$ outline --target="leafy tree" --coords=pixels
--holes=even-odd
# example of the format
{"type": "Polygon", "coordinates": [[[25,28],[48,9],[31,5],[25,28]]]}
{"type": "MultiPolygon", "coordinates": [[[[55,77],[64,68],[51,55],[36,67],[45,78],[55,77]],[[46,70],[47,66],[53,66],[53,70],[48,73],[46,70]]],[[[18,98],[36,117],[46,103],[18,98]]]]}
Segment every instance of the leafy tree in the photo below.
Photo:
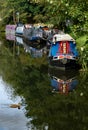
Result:
{"type": "Polygon", "coordinates": [[[30,23],[39,22],[47,23],[51,24],[56,25],[60,28],[58,29],[65,29],[63,30],[73,32],[74,37],[75,36],[79,34],[78,33],[82,34],[86,32],[87,32],[88,24],[88,1],[84,0],[85,1],[80,0],[76,1],[76,0],[71,1],[71,0],[36,0],[20,0],[22,1],[14,0],[4,0],[4,2],[0,1],[1,5],[1,12],[3,15],[3,21],[6,23],[16,22],[16,13],[19,12],[20,16],[20,20],[25,23],[26,22],[30,23]]]}

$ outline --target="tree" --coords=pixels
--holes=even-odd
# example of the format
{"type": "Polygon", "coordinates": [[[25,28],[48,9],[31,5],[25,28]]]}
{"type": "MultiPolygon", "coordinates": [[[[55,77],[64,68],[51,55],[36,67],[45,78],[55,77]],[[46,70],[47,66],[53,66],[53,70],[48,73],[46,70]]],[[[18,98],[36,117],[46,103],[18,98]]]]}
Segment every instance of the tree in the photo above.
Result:
{"type": "Polygon", "coordinates": [[[4,24],[11,23],[15,23],[16,19],[15,20],[16,14],[16,12],[19,12],[20,16],[20,20],[25,23],[36,23],[40,22],[47,23],[55,25],[59,27],[59,29],[64,29],[66,33],[68,31],[70,32],[68,33],[72,33],[72,35],[76,36],[83,34],[85,34],[85,32],[88,32],[87,27],[88,29],[88,1],[84,0],[85,1],[80,0],[76,1],[76,0],[56,0],[21,0],[22,1],[14,0],[4,0],[4,2],[0,1],[1,5],[1,10],[3,21],[4,24]]]}

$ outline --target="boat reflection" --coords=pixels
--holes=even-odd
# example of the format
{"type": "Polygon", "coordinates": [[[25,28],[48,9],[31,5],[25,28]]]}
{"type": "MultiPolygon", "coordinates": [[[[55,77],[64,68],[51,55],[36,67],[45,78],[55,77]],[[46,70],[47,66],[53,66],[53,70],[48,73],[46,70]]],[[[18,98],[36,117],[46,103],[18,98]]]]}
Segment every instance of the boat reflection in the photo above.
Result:
{"type": "Polygon", "coordinates": [[[23,38],[18,36],[15,36],[16,45],[17,44],[23,44],[23,38]]]}
{"type": "Polygon", "coordinates": [[[55,69],[57,70],[49,68],[49,74],[51,82],[52,90],[53,93],[57,92],[63,94],[69,94],[67,93],[71,92],[76,89],[78,82],[78,80],[76,78],[77,72],[69,71],[62,71],[55,69]]]}
{"type": "Polygon", "coordinates": [[[17,45],[19,44],[23,44],[23,38],[18,36],[16,36],[13,34],[6,33],[6,39],[10,41],[14,41],[17,45]]]}
{"type": "Polygon", "coordinates": [[[5,35],[7,40],[11,41],[15,41],[15,35],[13,34],[6,33],[6,35],[5,35]]]}
{"type": "Polygon", "coordinates": [[[24,40],[24,44],[23,44],[26,54],[27,52],[31,54],[30,55],[34,58],[44,57],[42,56],[47,53],[47,48],[45,44],[35,43],[37,44],[31,44],[27,42],[29,41],[24,40]]]}
{"type": "Polygon", "coordinates": [[[12,43],[8,45],[12,46],[10,45],[12,45],[13,50],[12,48],[13,51],[14,52],[12,52],[14,56],[19,56],[20,54],[20,48],[23,47],[23,38],[18,36],[16,36],[13,34],[6,33],[6,40],[8,40],[12,43]]]}
{"type": "Polygon", "coordinates": [[[45,55],[43,54],[47,54],[47,46],[44,44],[37,43],[33,44],[30,44],[28,41],[21,37],[17,36],[16,36],[9,34],[7,35],[6,33],[6,39],[10,41],[13,41],[13,49],[14,47],[13,51],[14,49],[17,53],[18,56],[20,53],[20,47],[22,46],[24,48],[25,52],[30,54],[33,58],[37,58],[42,57],[45,55]]]}

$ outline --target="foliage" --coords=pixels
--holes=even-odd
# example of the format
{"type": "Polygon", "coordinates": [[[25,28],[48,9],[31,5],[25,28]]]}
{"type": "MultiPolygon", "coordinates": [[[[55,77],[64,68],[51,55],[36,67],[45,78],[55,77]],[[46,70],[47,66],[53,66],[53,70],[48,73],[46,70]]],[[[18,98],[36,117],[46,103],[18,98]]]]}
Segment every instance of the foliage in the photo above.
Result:
{"type": "Polygon", "coordinates": [[[79,50],[79,62],[82,66],[82,71],[88,71],[88,39],[86,39],[85,44],[81,45],[83,46],[80,45],[79,50]]]}
{"type": "Polygon", "coordinates": [[[85,44],[87,40],[88,35],[87,37],[87,35],[82,35],[82,36],[76,39],[77,47],[79,48],[85,45],[85,44]]]}
{"type": "MultiPolygon", "coordinates": [[[[59,95],[53,95],[50,90],[51,88],[48,78],[47,73],[47,64],[46,64],[44,59],[38,60],[39,59],[34,60],[28,55],[24,56],[24,54],[23,50],[21,50],[22,54],[21,56],[13,55],[13,44],[9,45],[5,43],[6,48],[0,47],[0,73],[2,73],[4,80],[13,85],[16,94],[17,93],[23,96],[26,100],[27,105],[26,108],[27,111],[26,116],[30,117],[37,117],[31,122],[34,124],[38,127],[40,126],[38,125],[45,123],[44,125],[48,124],[50,130],[54,130],[53,129],[57,130],[58,128],[62,130],[65,129],[63,128],[72,130],[77,129],[81,130],[82,129],[87,130],[88,128],[88,124],[87,126],[88,120],[88,105],[87,101],[88,93],[87,95],[88,87],[87,89],[88,84],[87,80],[88,78],[88,74],[86,77],[86,81],[84,75],[81,75],[80,79],[82,79],[81,82],[78,87],[79,88],[77,92],[74,91],[74,93],[70,93],[68,97],[59,95]],[[84,91],[84,96],[80,96],[80,91],[84,91]]],[[[88,1],[86,0],[77,0],[79,1],[73,0],[51,0],[54,2],[52,2],[48,0],[38,0],[37,4],[34,0],[26,1],[28,0],[0,0],[0,16],[3,18],[1,22],[0,20],[1,26],[5,26],[6,24],[10,23],[14,24],[16,21],[16,13],[19,12],[20,16],[20,20],[25,23],[27,22],[29,23],[36,22],[40,22],[51,23],[60,28],[58,29],[64,29],[66,33],[67,31],[72,34],[75,38],[77,38],[88,33],[88,1]]],[[[82,64],[82,68],[87,71],[88,67],[88,42],[86,39],[86,43],[80,39],[80,42],[78,46],[80,57],[80,64],[82,64]],[[84,47],[83,51],[79,49],[81,48],[79,47],[84,47]]]]}
{"type": "Polygon", "coordinates": [[[76,36],[75,37],[79,35],[86,34],[84,33],[88,31],[87,29],[88,27],[88,1],[84,0],[85,1],[80,0],[76,1],[76,0],[71,1],[71,0],[36,0],[20,0],[22,1],[14,0],[4,0],[4,2],[0,1],[1,13],[0,11],[1,16],[3,19],[3,24],[7,24],[10,23],[14,21],[15,24],[16,20],[15,18],[17,17],[16,13],[19,12],[20,18],[21,21],[25,23],[28,22],[28,23],[39,22],[47,23],[52,24],[59,27],[59,29],[64,29],[67,33],[67,31],[74,34],[72,35],[76,36]]]}

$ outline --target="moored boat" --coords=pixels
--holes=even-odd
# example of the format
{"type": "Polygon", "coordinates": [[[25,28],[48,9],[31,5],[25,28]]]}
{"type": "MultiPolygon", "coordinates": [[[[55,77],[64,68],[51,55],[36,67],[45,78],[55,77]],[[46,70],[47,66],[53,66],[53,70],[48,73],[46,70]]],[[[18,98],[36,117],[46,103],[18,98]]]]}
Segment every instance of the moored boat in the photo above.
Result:
{"type": "Polygon", "coordinates": [[[76,48],[76,45],[75,40],[68,34],[64,34],[64,33],[62,34],[57,34],[53,35],[53,37],[51,41],[49,42],[51,42],[51,46],[49,52],[49,64],[53,66],[59,67],[61,69],[73,68],[77,67],[77,66],[76,62],[77,64],[78,52],[76,48]]]}
{"type": "Polygon", "coordinates": [[[10,24],[6,25],[5,31],[6,35],[15,35],[15,33],[16,25],[13,25],[10,24]]]}
{"type": "Polygon", "coordinates": [[[34,43],[46,43],[47,41],[48,36],[50,31],[49,32],[48,27],[40,27],[42,26],[38,27],[31,26],[28,28],[24,28],[24,30],[23,35],[24,39],[28,40],[29,42],[33,44],[34,43]],[[46,28],[47,28],[47,29],[46,30],[46,28]]]}
{"type": "Polygon", "coordinates": [[[23,36],[23,33],[25,26],[23,23],[17,23],[15,31],[15,35],[18,36],[23,36]]]}

